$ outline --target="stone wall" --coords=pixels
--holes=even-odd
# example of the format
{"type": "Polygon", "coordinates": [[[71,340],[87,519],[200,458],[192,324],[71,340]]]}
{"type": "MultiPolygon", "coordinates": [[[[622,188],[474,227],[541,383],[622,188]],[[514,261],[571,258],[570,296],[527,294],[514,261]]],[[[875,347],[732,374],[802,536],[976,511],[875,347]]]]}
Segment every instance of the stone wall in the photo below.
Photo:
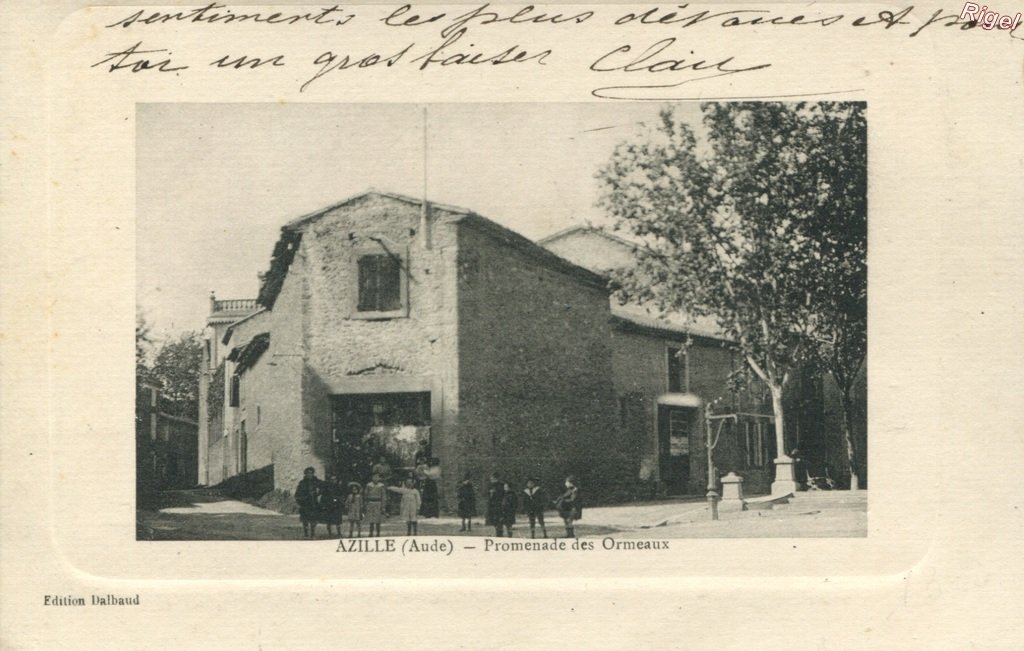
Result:
{"type": "Polygon", "coordinates": [[[313,466],[323,478],[324,459],[314,457],[308,453],[312,446],[307,430],[303,426],[303,385],[304,359],[307,353],[304,338],[304,331],[307,318],[305,304],[307,292],[306,270],[301,261],[304,256],[301,248],[270,314],[270,346],[261,362],[274,366],[269,370],[263,392],[266,414],[267,445],[271,446],[275,488],[293,490],[301,478],[304,467],[313,466]]]}
{"type": "MultiPolygon", "coordinates": [[[[626,326],[613,329],[613,356],[615,368],[615,389],[621,405],[625,398],[634,408],[642,410],[642,419],[633,419],[629,436],[640,441],[641,454],[638,480],[661,482],[658,443],[658,396],[668,391],[667,352],[668,347],[682,347],[685,335],[626,326]]],[[[701,407],[695,410],[690,425],[690,461],[687,494],[705,494],[707,482],[705,406],[718,398],[723,399],[714,409],[715,414],[737,411],[769,414],[771,407],[760,402],[756,388],[737,394],[730,392],[727,379],[734,366],[741,363],[731,351],[715,340],[695,337],[687,352],[688,378],[688,392],[700,397],[701,407]]],[[[770,482],[769,470],[746,466],[745,439],[740,440],[738,428],[727,424],[715,450],[715,465],[721,473],[733,471],[745,477],[744,489],[755,493],[768,492],[770,482]]]]}
{"type": "Polygon", "coordinates": [[[511,246],[469,224],[459,230],[459,420],[460,474],[470,473],[479,491],[492,471],[520,487],[529,476],[538,476],[553,493],[569,472],[578,475],[589,500],[609,499],[630,489],[634,472],[628,467],[629,445],[618,434],[612,376],[608,298],[605,289],[587,284],[565,272],[549,268],[521,248],[511,246]]]}
{"type": "Polygon", "coordinates": [[[657,397],[667,391],[666,340],[645,335],[625,332],[616,327],[612,332],[612,342],[615,388],[620,407],[620,420],[625,419],[629,437],[634,441],[637,452],[636,470],[638,481],[649,485],[649,493],[657,490],[660,479],[657,421],[657,397]]]}
{"type": "MultiPolygon", "coordinates": [[[[301,336],[307,360],[302,375],[302,444],[295,454],[324,463],[331,454],[331,396],[350,393],[431,391],[432,449],[445,466],[449,456],[445,433],[446,423],[452,421],[457,370],[454,279],[455,241],[452,213],[431,208],[431,248],[422,246],[419,205],[379,195],[369,195],[323,214],[305,228],[299,254],[292,264],[286,284],[293,281],[299,266],[305,279],[302,300],[307,325],[301,336]],[[357,259],[360,255],[390,253],[400,256],[406,281],[404,314],[390,318],[378,319],[356,313],[357,259]]],[[[277,302],[287,301],[284,290],[277,302]]],[[[274,313],[283,309],[276,303],[274,313]]]]}

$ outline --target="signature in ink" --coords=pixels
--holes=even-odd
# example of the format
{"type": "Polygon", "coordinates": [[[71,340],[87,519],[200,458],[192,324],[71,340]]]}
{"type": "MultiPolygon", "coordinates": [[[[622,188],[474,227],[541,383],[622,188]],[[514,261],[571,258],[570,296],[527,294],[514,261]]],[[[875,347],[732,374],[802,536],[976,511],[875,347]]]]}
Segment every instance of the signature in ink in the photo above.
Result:
{"type": "Polygon", "coordinates": [[[701,58],[688,59],[662,54],[678,42],[675,37],[669,37],[655,43],[638,54],[634,54],[634,46],[626,44],[605,54],[589,66],[591,71],[602,73],[677,73],[674,77],[683,76],[687,78],[669,83],[661,83],[609,86],[598,88],[592,91],[593,96],[608,99],[637,99],[628,95],[629,91],[676,88],[694,82],[759,70],[771,67],[770,63],[741,67],[734,63],[735,57],[729,56],[713,63],[701,58]]]}

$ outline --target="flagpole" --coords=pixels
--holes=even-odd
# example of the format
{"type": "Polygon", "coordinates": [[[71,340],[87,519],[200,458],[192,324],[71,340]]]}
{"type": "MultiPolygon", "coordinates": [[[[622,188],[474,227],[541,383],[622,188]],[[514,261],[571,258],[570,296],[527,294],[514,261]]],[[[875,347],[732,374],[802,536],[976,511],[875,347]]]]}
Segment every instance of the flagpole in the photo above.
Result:
{"type": "Polygon", "coordinates": [[[423,188],[421,206],[420,224],[421,240],[423,248],[429,250],[431,247],[431,238],[428,217],[428,153],[427,108],[424,104],[422,111],[423,141],[423,188]]]}

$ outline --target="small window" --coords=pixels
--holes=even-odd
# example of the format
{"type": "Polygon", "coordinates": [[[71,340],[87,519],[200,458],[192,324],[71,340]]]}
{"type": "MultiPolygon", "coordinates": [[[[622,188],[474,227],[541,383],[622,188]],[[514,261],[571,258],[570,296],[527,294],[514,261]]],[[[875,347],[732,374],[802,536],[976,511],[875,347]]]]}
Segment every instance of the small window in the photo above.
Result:
{"type": "Polygon", "coordinates": [[[256,421],[257,425],[259,425],[261,421],[261,409],[259,405],[257,405],[256,410],[256,421]]]}
{"type": "Polygon", "coordinates": [[[240,377],[237,375],[231,375],[230,390],[229,407],[238,407],[240,403],[240,377]]]}
{"type": "Polygon", "coordinates": [[[668,391],[674,393],[684,393],[688,391],[686,351],[682,348],[668,347],[667,352],[668,386],[668,391]]]}
{"type": "Polygon", "coordinates": [[[385,254],[361,256],[358,260],[358,312],[393,312],[401,309],[401,264],[397,256],[385,254]]]}

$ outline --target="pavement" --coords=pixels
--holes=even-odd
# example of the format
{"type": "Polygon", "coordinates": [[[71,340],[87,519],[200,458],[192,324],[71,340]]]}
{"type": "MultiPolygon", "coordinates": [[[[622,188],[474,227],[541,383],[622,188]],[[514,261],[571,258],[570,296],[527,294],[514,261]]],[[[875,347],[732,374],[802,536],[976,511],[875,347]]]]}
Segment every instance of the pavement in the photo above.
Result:
{"type": "Polygon", "coordinates": [[[280,513],[272,510],[266,509],[233,499],[224,499],[223,501],[209,502],[200,502],[187,506],[158,509],[160,513],[191,515],[216,514],[230,514],[234,513],[243,514],[277,516],[285,517],[280,513]]]}
{"type": "MultiPolygon", "coordinates": [[[[700,498],[687,498],[654,502],[584,508],[583,519],[577,523],[576,532],[580,537],[614,535],[618,538],[750,538],[773,537],[862,537],[867,535],[867,491],[823,491],[798,493],[787,503],[745,511],[721,509],[718,520],[713,520],[707,502],[700,498]]],[[[301,528],[295,515],[285,515],[241,501],[217,496],[179,491],[165,508],[138,511],[137,534],[139,539],[216,540],[226,539],[265,540],[301,538],[301,528]]],[[[460,532],[460,518],[443,516],[420,520],[418,535],[475,536],[493,534],[493,530],[483,525],[482,518],[475,520],[473,532],[460,532]]],[[[405,524],[392,517],[384,522],[382,534],[399,536],[405,534],[405,524]]],[[[562,534],[562,523],[556,512],[552,511],[545,516],[550,536],[562,534]]],[[[516,537],[529,536],[525,517],[520,517],[513,532],[516,537]]],[[[348,534],[347,520],[341,529],[348,534]]]]}

